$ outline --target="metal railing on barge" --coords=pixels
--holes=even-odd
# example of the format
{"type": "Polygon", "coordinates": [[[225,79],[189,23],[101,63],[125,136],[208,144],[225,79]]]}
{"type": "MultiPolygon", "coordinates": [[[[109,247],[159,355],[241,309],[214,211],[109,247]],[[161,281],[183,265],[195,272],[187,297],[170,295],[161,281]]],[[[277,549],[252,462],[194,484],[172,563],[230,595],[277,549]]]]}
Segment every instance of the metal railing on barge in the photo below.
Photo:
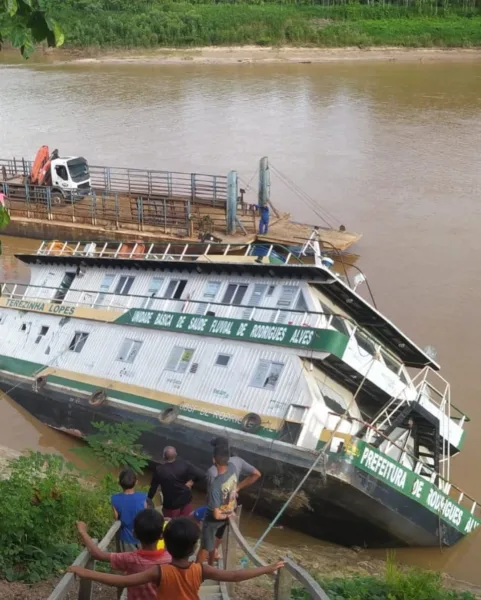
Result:
{"type": "MultiPolygon", "coordinates": [[[[227,176],[146,169],[110,167],[94,165],[89,165],[92,188],[99,194],[108,193],[116,193],[133,197],[177,199],[189,200],[195,204],[202,204],[215,207],[224,207],[227,200],[227,176]]],[[[0,159],[0,173],[5,180],[20,176],[27,180],[30,174],[32,166],[32,161],[16,157],[12,159],[0,159]]]]}
{"type": "MultiPolygon", "coordinates": [[[[285,561],[285,566],[274,575],[268,576],[274,584],[274,590],[268,595],[274,600],[291,600],[291,590],[294,583],[306,590],[311,600],[329,600],[329,597],[311,575],[298,564],[286,556],[285,561]]],[[[256,553],[241,533],[239,527],[239,517],[231,518],[230,525],[227,529],[222,542],[222,558],[219,562],[219,569],[240,569],[238,550],[242,550],[246,558],[256,567],[267,565],[256,553]]],[[[234,584],[226,584],[206,581],[200,589],[200,600],[229,600],[234,592],[234,584]]],[[[75,578],[73,574],[67,573],[62,578],[47,600],[65,600],[71,596],[75,583],[75,578]]],[[[115,522],[99,544],[99,548],[105,551],[114,540],[118,550],[118,531],[121,523],[115,522]]],[[[77,598],[81,600],[91,600],[95,597],[93,582],[84,579],[80,581],[77,598]]],[[[74,565],[95,570],[95,561],[86,548],[74,561],[74,565]]],[[[119,591],[117,597],[126,598],[126,594],[119,591]]],[[[241,506],[237,511],[240,515],[241,506]]]]}

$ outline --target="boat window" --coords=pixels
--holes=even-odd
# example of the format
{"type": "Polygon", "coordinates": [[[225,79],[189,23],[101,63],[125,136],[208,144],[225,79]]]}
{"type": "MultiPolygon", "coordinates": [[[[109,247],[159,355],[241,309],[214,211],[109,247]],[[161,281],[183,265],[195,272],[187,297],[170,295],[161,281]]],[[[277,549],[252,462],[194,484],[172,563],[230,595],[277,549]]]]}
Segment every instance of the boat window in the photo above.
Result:
{"type": "Polygon", "coordinates": [[[373,341],[364,334],[357,330],[356,329],[354,336],[358,344],[360,350],[365,352],[371,356],[374,356],[376,353],[376,347],[373,341]]]}
{"type": "Polygon", "coordinates": [[[231,357],[231,355],[223,354],[219,354],[216,359],[215,366],[220,366],[227,367],[230,361],[231,357]]]}
{"type": "Polygon", "coordinates": [[[281,291],[279,298],[277,302],[277,306],[281,308],[290,308],[293,303],[296,296],[299,290],[298,286],[283,285],[281,291]]]}
{"type": "MultiPolygon", "coordinates": [[[[345,320],[342,316],[333,316],[330,325],[339,332],[343,333],[349,337],[350,333],[345,320]]],[[[333,311],[325,305],[321,303],[321,310],[324,315],[326,315],[326,318],[329,318],[330,315],[334,315],[333,311]]]]}
{"type": "Polygon", "coordinates": [[[153,299],[159,295],[159,291],[165,278],[159,277],[153,277],[150,284],[148,292],[148,298],[144,301],[143,308],[148,308],[152,305],[153,299]]]}
{"type": "Polygon", "coordinates": [[[223,304],[237,305],[241,304],[248,287],[248,285],[238,284],[229,284],[222,300],[223,304]]]}
{"type": "MultiPolygon", "coordinates": [[[[267,289],[267,284],[262,284],[256,283],[249,299],[247,303],[250,307],[257,307],[262,304],[262,300],[267,289]]],[[[252,313],[252,308],[247,308],[243,313],[243,318],[249,319],[252,313]]]]}
{"type": "Polygon", "coordinates": [[[100,293],[96,301],[95,306],[97,308],[103,305],[104,301],[109,290],[115,278],[115,274],[105,274],[104,278],[100,287],[100,293]]]}
{"type": "Polygon", "coordinates": [[[20,331],[24,332],[29,333],[31,325],[31,322],[27,322],[20,325],[20,331]]]}
{"type": "Polygon", "coordinates": [[[47,333],[49,329],[49,327],[47,326],[41,326],[40,332],[35,341],[35,344],[38,344],[47,333]]]}
{"type": "Polygon", "coordinates": [[[122,295],[127,295],[131,288],[135,278],[134,276],[121,276],[119,280],[115,289],[115,294],[122,295]]]}
{"type": "Polygon", "coordinates": [[[139,352],[142,345],[142,341],[133,340],[133,339],[126,338],[122,343],[119,353],[118,352],[117,360],[124,362],[133,363],[135,359],[139,352]]]}
{"type": "Polygon", "coordinates": [[[301,291],[298,298],[296,303],[295,310],[306,312],[309,310],[307,302],[303,291],[301,291]]]}
{"type": "Polygon", "coordinates": [[[397,375],[399,372],[401,367],[401,363],[398,362],[382,348],[381,349],[381,355],[387,368],[393,372],[397,375]]]}
{"type": "MultiPolygon", "coordinates": [[[[217,295],[221,285],[221,281],[209,281],[206,282],[202,298],[203,301],[214,301],[217,295]]],[[[201,302],[196,305],[196,314],[202,315],[205,313],[207,306],[206,302],[201,302]]]]}
{"type": "Polygon", "coordinates": [[[69,345],[69,350],[77,353],[81,352],[88,338],[89,334],[85,332],[75,332],[74,336],[71,341],[69,345]]]}
{"type": "Polygon", "coordinates": [[[273,391],[275,390],[282,371],[285,364],[266,360],[260,360],[250,385],[253,387],[257,387],[273,391]]]}
{"type": "Polygon", "coordinates": [[[193,349],[186,348],[175,346],[172,351],[167,362],[166,370],[169,370],[181,373],[185,373],[188,369],[191,362],[193,358],[195,350],[193,349]]]}
{"type": "Polygon", "coordinates": [[[186,280],[171,279],[167,287],[165,295],[166,298],[175,299],[180,299],[188,281],[186,280]]]}
{"type": "Polygon", "coordinates": [[[274,294],[275,288],[275,286],[274,285],[270,285],[267,291],[267,296],[270,297],[274,294]]]}

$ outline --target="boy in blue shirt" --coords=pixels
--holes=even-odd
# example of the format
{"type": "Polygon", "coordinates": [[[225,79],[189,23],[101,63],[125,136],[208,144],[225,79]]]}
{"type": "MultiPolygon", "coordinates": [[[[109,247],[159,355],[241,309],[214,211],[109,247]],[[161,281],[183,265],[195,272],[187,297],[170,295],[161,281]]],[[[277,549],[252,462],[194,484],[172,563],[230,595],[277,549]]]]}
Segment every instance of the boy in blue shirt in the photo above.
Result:
{"type": "Polygon", "coordinates": [[[133,531],[134,520],[138,513],[147,508],[147,494],[135,491],[137,480],[135,472],[130,467],[122,470],[119,476],[119,484],[123,492],[112,495],[111,500],[115,518],[121,522],[120,535],[120,544],[122,552],[134,551],[140,547],[140,543],[135,537],[133,531]]]}

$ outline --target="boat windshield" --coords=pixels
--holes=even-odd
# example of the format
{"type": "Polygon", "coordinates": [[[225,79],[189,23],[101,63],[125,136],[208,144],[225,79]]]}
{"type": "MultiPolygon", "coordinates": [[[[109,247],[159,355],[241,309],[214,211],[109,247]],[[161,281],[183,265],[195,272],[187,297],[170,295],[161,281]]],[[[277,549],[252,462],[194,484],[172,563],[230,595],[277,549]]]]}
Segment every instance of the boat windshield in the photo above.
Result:
{"type": "Polygon", "coordinates": [[[89,172],[88,165],[86,160],[82,158],[78,158],[67,161],[67,163],[69,170],[71,178],[74,182],[80,182],[84,181],[89,178],[89,172]]]}

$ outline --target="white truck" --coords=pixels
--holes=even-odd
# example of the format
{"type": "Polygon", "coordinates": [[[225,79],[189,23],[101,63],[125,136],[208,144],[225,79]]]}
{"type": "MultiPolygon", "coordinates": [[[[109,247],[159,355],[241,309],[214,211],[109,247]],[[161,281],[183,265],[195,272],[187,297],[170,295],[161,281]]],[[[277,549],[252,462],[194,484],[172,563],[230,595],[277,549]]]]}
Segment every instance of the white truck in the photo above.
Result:
{"type": "Polygon", "coordinates": [[[39,188],[50,188],[50,196],[53,204],[60,204],[66,201],[78,200],[88,195],[91,191],[91,182],[88,164],[85,158],[72,156],[60,157],[57,150],[50,153],[48,146],[42,146],[38,151],[29,173],[24,167],[24,175],[17,174],[9,178],[5,166],[0,171],[0,184],[4,184],[6,195],[20,199],[21,191],[17,186],[21,185],[25,190],[25,198],[30,191],[32,196],[39,196],[39,188]],[[30,184],[30,190],[24,184],[30,184]]]}

